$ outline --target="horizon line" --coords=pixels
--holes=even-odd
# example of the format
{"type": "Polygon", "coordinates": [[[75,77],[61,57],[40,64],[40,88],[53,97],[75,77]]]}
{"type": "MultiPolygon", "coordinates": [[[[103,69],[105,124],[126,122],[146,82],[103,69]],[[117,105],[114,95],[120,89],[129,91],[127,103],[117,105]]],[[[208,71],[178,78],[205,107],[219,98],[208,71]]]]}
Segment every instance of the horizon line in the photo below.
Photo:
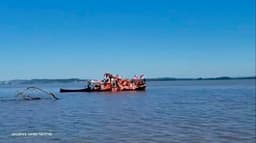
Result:
{"type": "MultiPolygon", "coordinates": [[[[208,77],[172,77],[168,76],[156,77],[149,77],[144,79],[153,80],[162,80],[160,79],[165,80],[163,79],[170,80],[196,80],[213,79],[240,79],[253,78],[251,79],[255,78],[256,80],[256,75],[252,75],[254,76],[224,76],[208,77]]],[[[4,80],[0,80],[0,82],[7,81],[20,81],[24,80],[22,81],[39,80],[89,80],[94,78],[78,78],[72,77],[70,78],[35,78],[25,79],[21,79],[17,78],[17,79],[4,80]]]]}

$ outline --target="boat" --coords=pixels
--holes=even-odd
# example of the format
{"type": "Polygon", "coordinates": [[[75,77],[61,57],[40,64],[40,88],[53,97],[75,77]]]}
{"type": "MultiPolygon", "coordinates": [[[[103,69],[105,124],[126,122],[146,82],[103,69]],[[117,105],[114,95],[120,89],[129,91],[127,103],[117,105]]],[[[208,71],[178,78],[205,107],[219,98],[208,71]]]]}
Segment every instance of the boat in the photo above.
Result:
{"type": "MultiPolygon", "coordinates": [[[[60,88],[60,92],[62,93],[69,92],[112,92],[112,90],[96,90],[88,88],[78,89],[68,89],[60,88]]],[[[121,91],[145,91],[146,90],[146,86],[142,86],[144,87],[139,87],[135,89],[124,89],[121,91]]]]}
{"type": "Polygon", "coordinates": [[[142,91],[146,90],[146,82],[144,78],[144,75],[139,78],[136,76],[137,77],[130,80],[128,79],[122,79],[119,75],[113,76],[113,75],[109,73],[105,73],[104,75],[104,79],[102,80],[89,80],[87,85],[85,88],[79,89],[68,89],[60,88],[60,92],[62,93],[67,92],[109,92],[116,91],[114,92],[125,91],[142,91]]]}

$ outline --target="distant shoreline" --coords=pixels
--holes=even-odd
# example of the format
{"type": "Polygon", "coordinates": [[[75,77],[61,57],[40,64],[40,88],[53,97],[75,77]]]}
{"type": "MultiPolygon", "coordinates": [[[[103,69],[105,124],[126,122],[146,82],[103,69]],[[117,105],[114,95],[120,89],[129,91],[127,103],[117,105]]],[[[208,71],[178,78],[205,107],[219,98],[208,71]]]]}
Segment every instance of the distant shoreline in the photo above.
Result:
{"type": "MultiPolygon", "coordinates": [[[[39,84],[56,83],[64,83],[81,82],[88,81],[88,79],[72,78],[68,79],[38,79],[22,80],[18,79],[16,80],[0,81],[1,86],[2,85],[11,84],[39,84]]],[[[256,79],[256,76],[240,77],[230,77],[224,76],[222,77],[204,78],[198,77],[200,78],[174,78],[170,77],[152,78],[146,78],[147,81],[191,81],[208,80],[235,80],[252,79],[256,79]]]]}
{"type": "Polygon", "coordinates": [[[256,76],[242,77],[234,77],[222,76],[224,77],[220,77],[206,78],[201,78],[203,77],[195,78],[173,78],[169,77],[157,78],[149,78],[146,80],[151,81],[171,81],[184,80],[182,81],[187,80],[236,80],[240,79],[238,80],[243,79],[256,79],[256,76]]]}

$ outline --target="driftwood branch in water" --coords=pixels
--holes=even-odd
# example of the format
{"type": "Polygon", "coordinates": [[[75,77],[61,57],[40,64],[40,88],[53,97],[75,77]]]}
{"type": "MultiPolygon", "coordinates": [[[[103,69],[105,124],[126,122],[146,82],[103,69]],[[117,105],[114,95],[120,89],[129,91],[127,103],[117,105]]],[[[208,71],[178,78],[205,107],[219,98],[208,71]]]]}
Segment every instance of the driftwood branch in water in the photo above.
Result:
{"type": "Polygon", "coordinates": [[[17,96],[21,96],[24,98],[22,99],[29,100],[39,100],[42,98],[38,97],[34,97],[30,96],[28,92],[31,91],[37,91],[45,94],[50,96],[54,99],[57,100],[59,99],[54,93],[50,92],[47,91],[37,87],[28,87],[22,91],[17,93],[17,96]]]}

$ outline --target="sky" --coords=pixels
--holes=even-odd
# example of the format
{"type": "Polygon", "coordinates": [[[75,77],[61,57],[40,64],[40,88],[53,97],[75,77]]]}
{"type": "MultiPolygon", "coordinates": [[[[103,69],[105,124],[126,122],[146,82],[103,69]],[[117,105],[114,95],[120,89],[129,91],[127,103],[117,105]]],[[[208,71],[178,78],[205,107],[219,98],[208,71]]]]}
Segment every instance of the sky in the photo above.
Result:
{"type": "Polygon", "coordinates": [[[129,77],[143,72],[147,77],[192,77],[245,76],[255,76],[255,0],[249,0],[160,0],[47,0],[9,0],[0,2],[0,80],[22,79],[63,78],[102,78],[105,71],[129,77]]]}

